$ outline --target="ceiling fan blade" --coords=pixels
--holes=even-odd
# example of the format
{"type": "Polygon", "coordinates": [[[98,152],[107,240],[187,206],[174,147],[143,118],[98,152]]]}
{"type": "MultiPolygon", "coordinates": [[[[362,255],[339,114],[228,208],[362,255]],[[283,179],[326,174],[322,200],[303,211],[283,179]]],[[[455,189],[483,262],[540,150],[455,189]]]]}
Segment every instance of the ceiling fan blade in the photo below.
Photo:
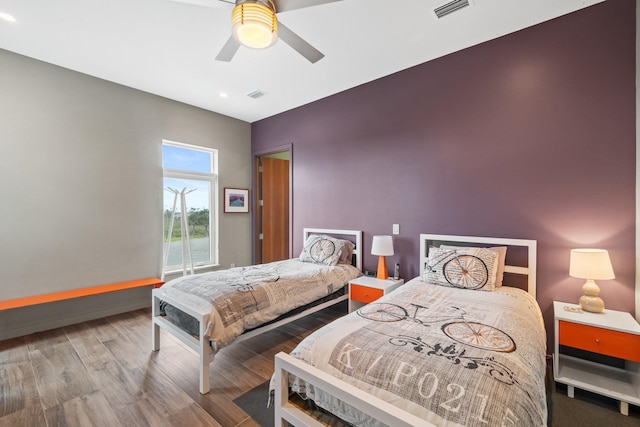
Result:
{"type": "Polygon", "coordinates": [[[277,13],[293,10],[330,3],[342,0],[275,0],[274,2],[277,13]]]}
{"type": "Polygon", "coordinates": [[[225,3],[235,5],[235,0],[171,0],[176,2],[197,5],[201,6],[217,8],[225,6],[225,3]]]}
{"type": "Polygon", "coordinates": [[[218,54],[215,59],[218,61],[230,62],[237,51],[240,45],[240,43],[231,35],[218,54]]]}
{"type": "Polygon", "coordinates": [[[290,46],[309,61],[314,64],[325,56],[323,54],[279,21],[278,37],[284,42],[290,46]]]}

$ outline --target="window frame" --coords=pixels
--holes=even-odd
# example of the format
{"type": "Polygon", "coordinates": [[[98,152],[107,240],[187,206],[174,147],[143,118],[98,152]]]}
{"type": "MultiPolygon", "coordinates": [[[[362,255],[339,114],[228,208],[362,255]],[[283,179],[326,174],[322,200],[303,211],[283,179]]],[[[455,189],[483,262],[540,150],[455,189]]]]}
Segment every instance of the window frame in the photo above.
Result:
{"type": "Polygon", "coordinates": [[[164,157],[164,146],[171,146],[184,149],[204,152],[211,155],[211,173],[191,171],[164,167],[164,158],[162,158],[161,164],[163,173],[162,192],[163,207],[162,212],[163,219],[162,238],[162,269],[163,275],[177,273],[183,271],[183,263],[177,265],[165,267],[164,262],[166,243],[164,230],[165,222],[164,218],[165,210],[164,202],[165,198],[165,179],[169,178],[176,179],[184,179],[208,182],[210,187],[209,202],[209,227],[210,259],[207,263],[202,261],[193,263],[194,270],[202,270],[218,266],[219,264],[219,254],[218,243],[219,239],[218,226],[219,214],[218,191],[218,184],[219,180],[218,171],[218,149],[189,144],[163,139],[161,147],[161,157],[164,157]]]}

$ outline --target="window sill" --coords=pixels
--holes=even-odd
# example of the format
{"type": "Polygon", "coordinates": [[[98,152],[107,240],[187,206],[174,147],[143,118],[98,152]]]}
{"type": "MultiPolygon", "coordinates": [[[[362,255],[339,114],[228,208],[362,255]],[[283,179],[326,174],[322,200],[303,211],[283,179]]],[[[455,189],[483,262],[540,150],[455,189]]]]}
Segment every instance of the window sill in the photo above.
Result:
{"type": "MultiPolygon", "coordinates": [[[[220,267],[220,264],[206,264],[208,265],[193,266],[194,273],[201,273],[205,272],[212,271],[220,267]]],[[[182,267],[177,269],[169,270],[164,273],[164,280],[167,281],[174,278],[180,277],[183,275],[183,271],[182,267]]],[[[190,273],[191,269],[188,266],[186,269],[188,275],[190,273]]]]}

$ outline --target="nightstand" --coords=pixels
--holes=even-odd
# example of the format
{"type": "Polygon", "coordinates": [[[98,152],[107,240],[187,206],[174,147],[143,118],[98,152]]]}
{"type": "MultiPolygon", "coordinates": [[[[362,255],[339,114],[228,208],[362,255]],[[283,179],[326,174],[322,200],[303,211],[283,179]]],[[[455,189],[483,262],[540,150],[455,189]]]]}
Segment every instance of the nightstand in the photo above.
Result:
{"type": "Polygon", "coordinates": [[[601,314],[579,311],[579,305],[554,301],[554,329],[555,335],[554,358],[554,381],[568,385],[568,396],[573,399],[575,387],[619,400],[621,414],[628,415],[628,404],[640,405],[640,325],[629,313],[612,310],[606,310],[601,314]],[[560,345],[574,348],[601,355],[613,357],[624,361],[624,368],[611,366],[560,353],[560,345]]]}
{"type": "Polygon", "coordinates": [[[386,280],[378,279],[374,277],[362,276],[349,281],[349,303],[348,305],[350,313],[365,305],[374,301],[397,288],[404,283],[404,279],[397,279],[397,280],[390,278],[386,280]]]}

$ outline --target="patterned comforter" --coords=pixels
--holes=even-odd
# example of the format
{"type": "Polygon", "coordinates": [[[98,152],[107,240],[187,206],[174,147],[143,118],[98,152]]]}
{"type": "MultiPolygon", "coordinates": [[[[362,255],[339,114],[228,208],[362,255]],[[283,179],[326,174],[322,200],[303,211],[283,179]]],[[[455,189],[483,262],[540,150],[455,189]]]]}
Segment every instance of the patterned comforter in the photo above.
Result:
{"type": "MultiPolygon", "coordinates": [[[[375,302],[316,331],[297,346],[292,355],[337,377],[439,426],[544,426],[548,422],[544,385],[546,338],[541,312],[534,298],[522,290],[502,287],[492,292],[459,289],[427,284],[417,278],[375,302]]],[[[353,425],[378,425],[376,421],[297,378],[290,378],[291,389],[353,425]]]]}
{"type": "Polygon", "coordinates": [[[229,344],[246,330],[257,327],[287,312],[326,296],[340,289],[350,280],[361,275],[358,269],[350,265],[342,264],[330,266],[291,259],[271,263],[230,269],[195,275],[181,277],[168,282],[161,288],[164,295],[174,298],[202,313],[211,313],[206,333],[209,338],[215,341],[217,349],[229,344]]]}

